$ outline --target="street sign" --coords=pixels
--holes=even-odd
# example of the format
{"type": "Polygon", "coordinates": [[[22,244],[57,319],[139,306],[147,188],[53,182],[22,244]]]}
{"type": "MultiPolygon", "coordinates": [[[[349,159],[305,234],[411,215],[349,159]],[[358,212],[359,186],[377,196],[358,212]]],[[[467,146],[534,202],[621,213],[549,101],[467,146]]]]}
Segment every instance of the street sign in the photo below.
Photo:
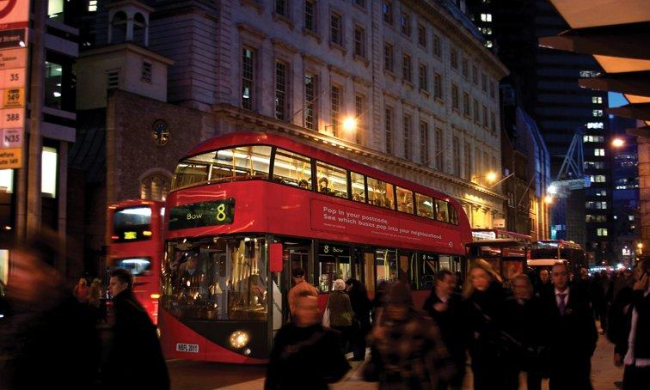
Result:
{"type": "Polygon", "coordinates": [[[0,148],[0,169],[14,169],[22,167],[22,148],[0,148]]]}

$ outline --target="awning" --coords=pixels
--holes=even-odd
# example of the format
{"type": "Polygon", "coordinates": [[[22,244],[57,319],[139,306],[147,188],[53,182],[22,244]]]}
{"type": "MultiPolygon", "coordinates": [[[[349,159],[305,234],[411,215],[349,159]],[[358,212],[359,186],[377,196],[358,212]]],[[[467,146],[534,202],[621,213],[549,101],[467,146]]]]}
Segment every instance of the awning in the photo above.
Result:
{"type": "Polygon", "coordinates": [[[593,0],[587,1],[565,0],[549,0],[571,28],[557,36],[540,38],[539,42],[540,46],[592,55],[606,73],[596,77],[580,79],[578,85],[592,89],[622,93],[631,104],[607,110],[611,114],[643,120],[650,125],[650,44],[650,3],[646,0],[593,0]]]}

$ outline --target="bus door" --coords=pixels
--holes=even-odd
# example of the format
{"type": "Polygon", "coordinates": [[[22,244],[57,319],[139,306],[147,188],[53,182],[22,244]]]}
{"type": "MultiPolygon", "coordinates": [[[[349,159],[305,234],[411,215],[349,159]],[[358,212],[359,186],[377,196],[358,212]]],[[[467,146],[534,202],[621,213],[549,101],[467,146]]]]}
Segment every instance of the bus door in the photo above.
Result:
{"type": "Polygon", "coordinates": [[[279,306],[275,309],[281,312],[282,323],[286,323],[290,320],[290,316],[288,302],[288,293],[293,286],[292,277],[292,270],[298,268],[302,268],[305,272],[305,278],[309,283],[309,270],[310,246],[308,241],[292,239],[287,239],[282,242],[283,248],[283,261],[284,265],[282,273],[278,273],[279,280],[276,280],[277,286],[279,286],[281,297],[274,297],[275,304],[279,306]]]}
{"type": "Polygon", "coordinates": [[[322,293],[327,293],[331,291],[333,283],[336,279],[341,279],[346,280],[352,276],[351,248],[349,246],[329,243],[319,243],[318,248],[318,260],[315,271],[318,276],[318,290],[322,293]]]}
{"type": "Polygon", "coordinates": [[[362,278],[359,279],[365,286],[368,292],[369,298],[374,298],[375,292],[375,283],[376,279],[375,264],[375,251],[370,249],[364,249],[362,252],[362,278]]]}

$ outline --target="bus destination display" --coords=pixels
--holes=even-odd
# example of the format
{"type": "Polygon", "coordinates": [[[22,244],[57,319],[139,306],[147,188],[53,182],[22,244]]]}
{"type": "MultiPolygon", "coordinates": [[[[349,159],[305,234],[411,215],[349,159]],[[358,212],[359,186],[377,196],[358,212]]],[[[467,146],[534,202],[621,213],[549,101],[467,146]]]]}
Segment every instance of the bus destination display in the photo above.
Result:
{"type": "Polygon", "coordinates": [[[234,209],[235,203],[234,199],[225,199],[221,200],[191,204],[176,207],[172,207],[169,219],[169,230],[174,230],[219,225],[232,224],[234,221],[234,209]]]}

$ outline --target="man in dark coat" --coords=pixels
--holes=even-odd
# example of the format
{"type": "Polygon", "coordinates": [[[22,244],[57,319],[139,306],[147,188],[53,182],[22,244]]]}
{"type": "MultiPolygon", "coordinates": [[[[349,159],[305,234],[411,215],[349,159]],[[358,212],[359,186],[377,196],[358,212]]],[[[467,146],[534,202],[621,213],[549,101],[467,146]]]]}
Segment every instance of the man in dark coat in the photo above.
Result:
{"type": "Polygon", "coordinates": [[[455,292],[456,286],[456,277],[450,270],[441,270],[435,276],[435,283],[430,295],[425,302],[423,308],[436,323],[440,329],[442,339],[450,354],[455,366],[456,372],[448,382],[444,381],[439,382],[438,389],[461,389],[466,369],[466,355],[465,351],[467,343],[467,333],[464,329],[464,320],[463,316],[464,312],[461,296],[455,292]]]}
{"type": "Polygon", "coordinates": [[[296,297],[294,317],[293,321],[286,324],[279,330],[274,340],[274,344],[270,356],[265,384],[265,390],[282,389],[309,389],[324,390],[328,388],[327,384],[338,381],[346,374],[350,367],[341,349],[339,332],[323,327],[319,321],[318,300],[308,291],[300,291],[296,297]]]}
{"type": "Polygon", "coordinates": [[[124,269],[114,269],[110,275],[109,290],[112,296],[114,319],[112,339],[107,359],[102,370],[103,385],[107,388],[136,389],[170,389],[170,384],[168,371],[162,353],[156,330],[146,311],[136,298],[132,291],[133,277],[129,271],[124,269]]]}
{"type": "Polygon", "coordinates": [[[544,303],[546,320],[545,331],[546,343],[549,349],[548,365],[550,381],[550,390],[591,390],[592,386],[590,381],[591,361],[598,337],[592,310],[589,304],[589,299],[583,289],[569,287],[569,270],[566,264],[560,263],[553,266],[552,275],[554,290],[544,297],[544,303]]]}

